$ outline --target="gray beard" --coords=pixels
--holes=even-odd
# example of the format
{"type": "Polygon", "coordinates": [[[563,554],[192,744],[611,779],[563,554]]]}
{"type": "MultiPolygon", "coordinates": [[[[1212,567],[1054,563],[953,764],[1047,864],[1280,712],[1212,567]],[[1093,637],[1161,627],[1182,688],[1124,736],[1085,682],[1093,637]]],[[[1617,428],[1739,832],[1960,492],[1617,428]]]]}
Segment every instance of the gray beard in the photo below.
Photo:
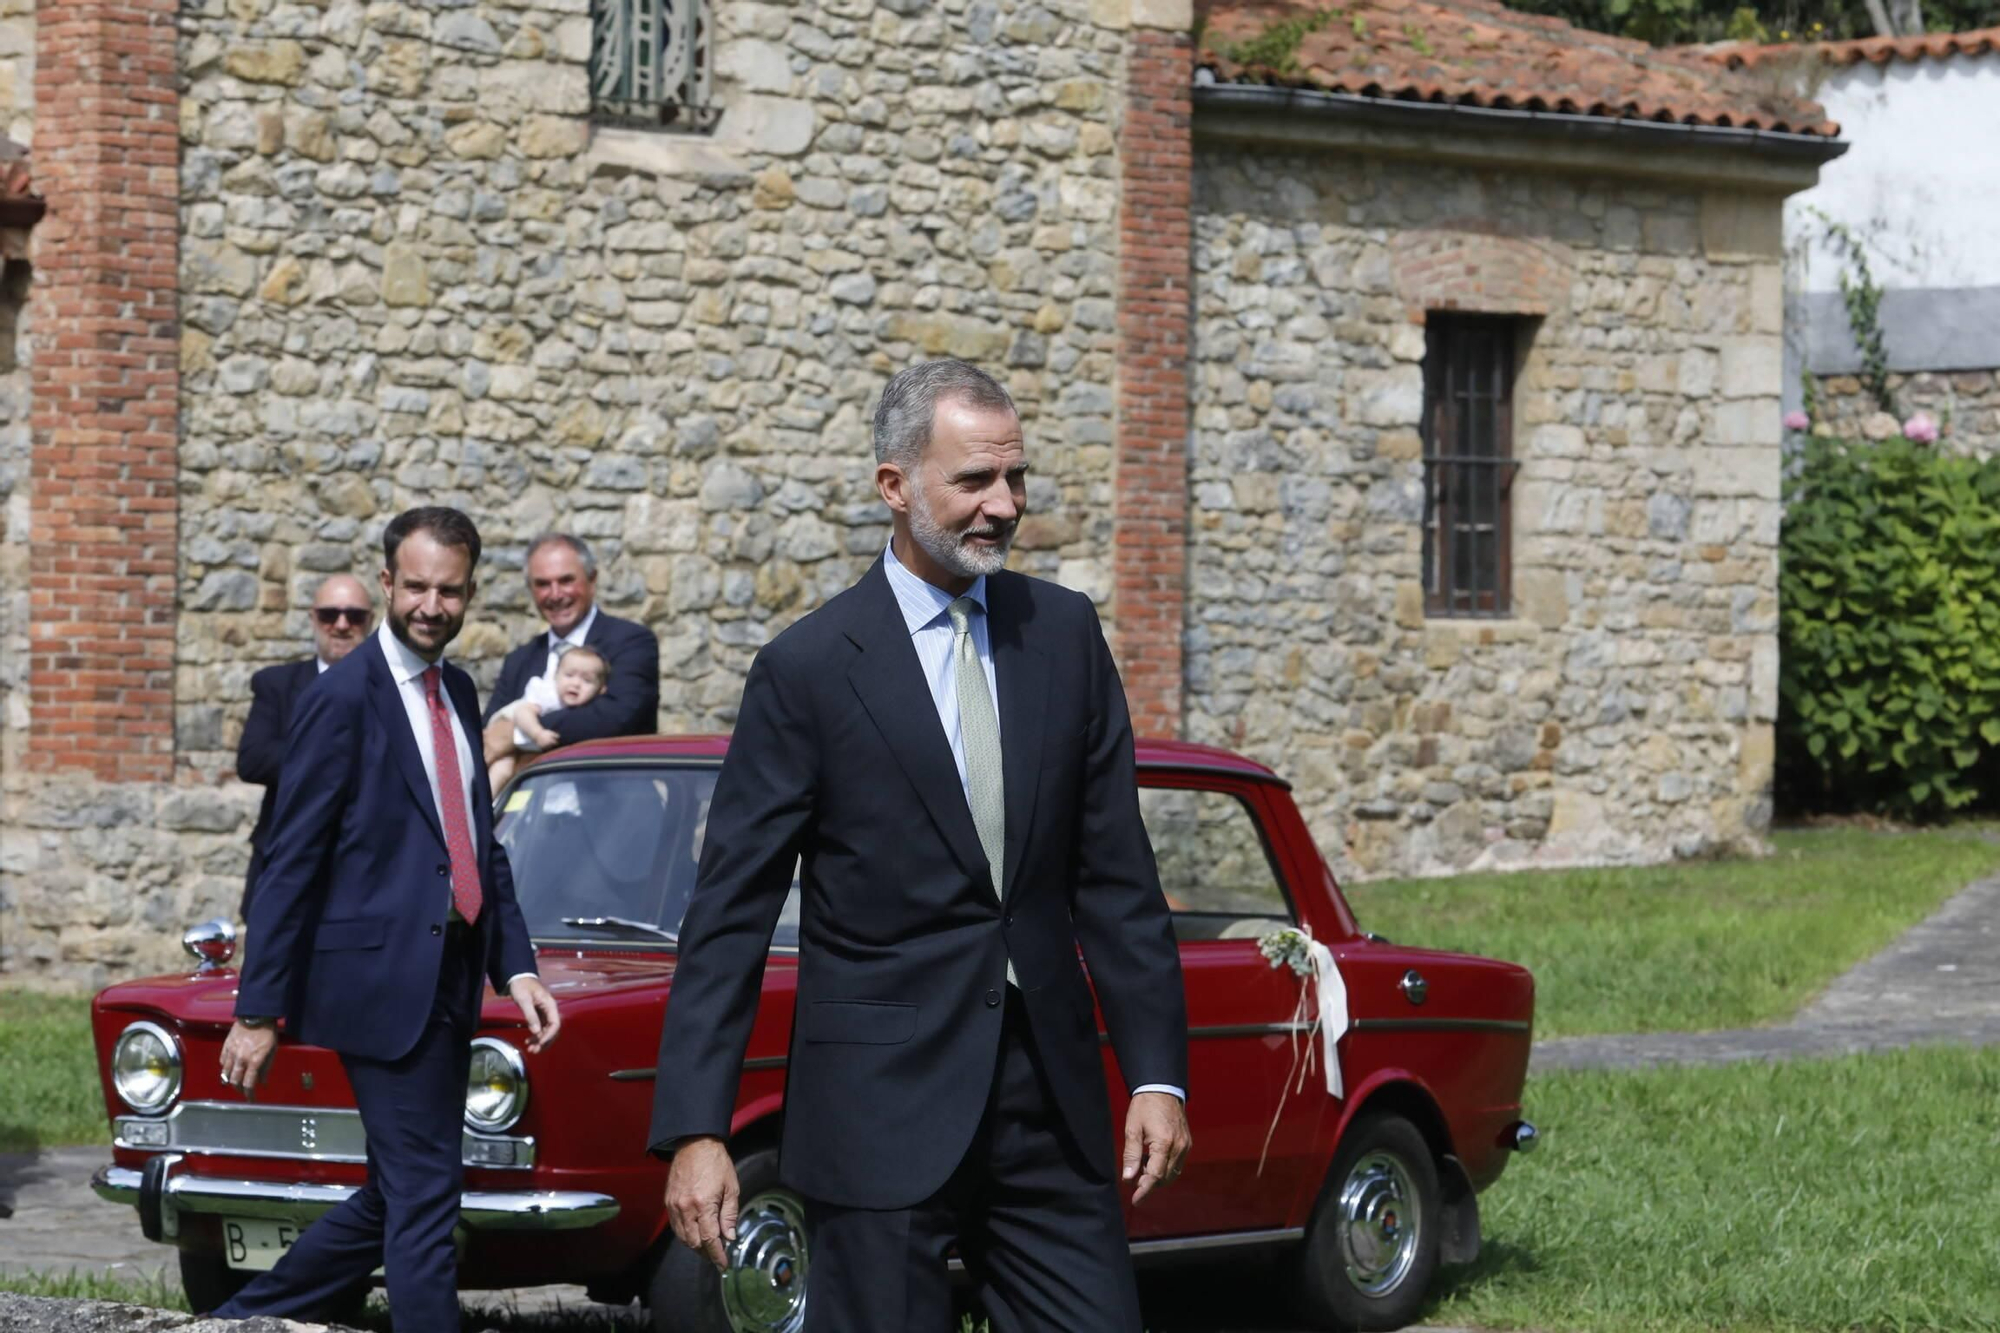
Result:
{"type": "MultiPolygon", "coordinates": [[[[963,541],[973,530],[954,535],[937,522],[929,510],[920,486],[912,488],[910,516],[911,533],[914,540],[938,564],[959,577],[974,578],[996,574],[1004,570],[1016,528],[1011,527],[997,546],[989,549],[967,547],[963,541]]],[[[977,529],[983,536],[989,529],[977,529]]]]}

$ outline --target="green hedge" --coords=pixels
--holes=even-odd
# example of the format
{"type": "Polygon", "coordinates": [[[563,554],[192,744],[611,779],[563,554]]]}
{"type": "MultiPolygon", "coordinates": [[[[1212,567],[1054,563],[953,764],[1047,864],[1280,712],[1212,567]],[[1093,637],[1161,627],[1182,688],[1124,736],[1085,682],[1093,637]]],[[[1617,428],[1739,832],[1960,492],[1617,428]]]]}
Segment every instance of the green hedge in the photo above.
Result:
{"type": "Polygon", "coordinates": [[[2000,746],[2000,463],[1939,454],[1933,446],[1897,439],[1876,445],[1809,438],[1791,473],[1781,543],[1781,690],[1778,745],[1780,797],[1813,808],[1874,810],[1904,817],[1933,816],[1989,800],[2000,786],[1993,757],[2000,746]]]}

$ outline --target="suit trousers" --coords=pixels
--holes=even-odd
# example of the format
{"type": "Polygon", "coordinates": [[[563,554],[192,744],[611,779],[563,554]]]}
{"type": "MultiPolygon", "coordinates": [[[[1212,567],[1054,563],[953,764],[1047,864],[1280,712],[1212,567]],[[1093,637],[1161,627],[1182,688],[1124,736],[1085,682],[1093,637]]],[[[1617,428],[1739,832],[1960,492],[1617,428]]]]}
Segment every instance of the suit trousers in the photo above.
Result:
{"type": "Polygon", "coordinates": [[[260,1315],[303,1318],[328,1310],[382,1266],[397,1333],[457,1333],[460,1327],[453,1230],[459,1222],[463,1177],[462,1153],[463,1111],[481,979],[475,930],[455,923],[449,930],[432,1011],[415,1048],[394,1061],[342,1055],[366,1134],[368,1175],[363,1188],[309,1226],[279,1263],[215,1312],[217,1317],[239,1319],[260,1315]]]}
{"type": "Polygon", "coordinates": [[[895,1211],[846,1208],[806,1199],[806,1218],[812,1249],[804,1333],[943,1333],[956,1327],[947,1262],[954,1241],[994,1333],[1139,1333],[1142,1324],[1117,1183],[1096,1176],[1077,1146],[1053,1097],[1019,993],[1010,985],[999,1059],[984,1114],[964,1158],[941,1191],[914,1207],[895,1211]]]}

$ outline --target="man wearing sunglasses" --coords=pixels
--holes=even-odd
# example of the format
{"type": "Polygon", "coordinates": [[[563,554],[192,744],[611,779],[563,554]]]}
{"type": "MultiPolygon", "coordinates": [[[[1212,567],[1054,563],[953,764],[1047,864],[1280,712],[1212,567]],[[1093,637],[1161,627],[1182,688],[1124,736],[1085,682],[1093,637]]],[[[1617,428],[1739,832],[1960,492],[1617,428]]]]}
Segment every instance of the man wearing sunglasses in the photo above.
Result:
{"type": "Polygon", "coordinates": [[[250,897],[263,866],[294,703],[310,681],[368,639],[372,628],[372,603],[365,585],[352,575],[340,574],[325,578],[314,594],[310,618],[315,647],[314,657],[264,668],[252,677],[253,702],[241,736],[237,759],[238,778],[267,788],[251,838],[252,853],[240,911],[242,920],[248,918],[250,897]]]}

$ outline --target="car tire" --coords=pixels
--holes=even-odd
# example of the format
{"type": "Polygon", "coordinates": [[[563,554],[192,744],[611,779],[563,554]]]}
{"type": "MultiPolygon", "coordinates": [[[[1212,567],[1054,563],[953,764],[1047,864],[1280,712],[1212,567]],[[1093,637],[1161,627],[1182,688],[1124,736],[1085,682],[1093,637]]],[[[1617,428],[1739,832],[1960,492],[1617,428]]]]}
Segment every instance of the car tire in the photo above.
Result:
{"type": "Polygon", "coordinates": [[[740,1198],[737,1251],[744,1261],[724,1278],[706,1259],[670,1235],[666,1236],[648,1287],[648,1301],[654,1333],[796,1333],[803,1327],[809,1258],[802,1199],[779,1183],[777,1149],[762,1148],[739,1155],[735,1162],[740,1198]]]}
{"type": "Polygon", "coordinates": [[[1344,1134],[1296,1261],[1296,1295],[1302,1314],[1318,1325],[1353,1330],[1391,1330],[1401,1328],[1416,1318],[1438,1263],[1444,1221],[1436,1162],[1422,1133],[1406,1119],[1392,1114],[1363,1114],[1344,1134]]]}
{"type": "Polygon", "coordinates": [[[220,1254],[182,1249],[178,1253],[180,1280],[190,1310],[199,1315],[211,1312],[229,1301],[255,1276],[254,1272],[230,1268],[220,1254]]]}
{"type": "MultiPolygon", "coordinates": [[[[181,1282],[191,1310],[197,1314],[206,1314],[226,1303],[240,1292],[258,1273],[229,1267],[220,1255],[182,1250],[178,1253],[181,1282]]],[[[359,1324],[365,1314],[373,1283],[363,1282],[344,1293],[331,1307],[315,1312],[315,1317],[323,1322],[342,1327],[359,1324]]]]}

